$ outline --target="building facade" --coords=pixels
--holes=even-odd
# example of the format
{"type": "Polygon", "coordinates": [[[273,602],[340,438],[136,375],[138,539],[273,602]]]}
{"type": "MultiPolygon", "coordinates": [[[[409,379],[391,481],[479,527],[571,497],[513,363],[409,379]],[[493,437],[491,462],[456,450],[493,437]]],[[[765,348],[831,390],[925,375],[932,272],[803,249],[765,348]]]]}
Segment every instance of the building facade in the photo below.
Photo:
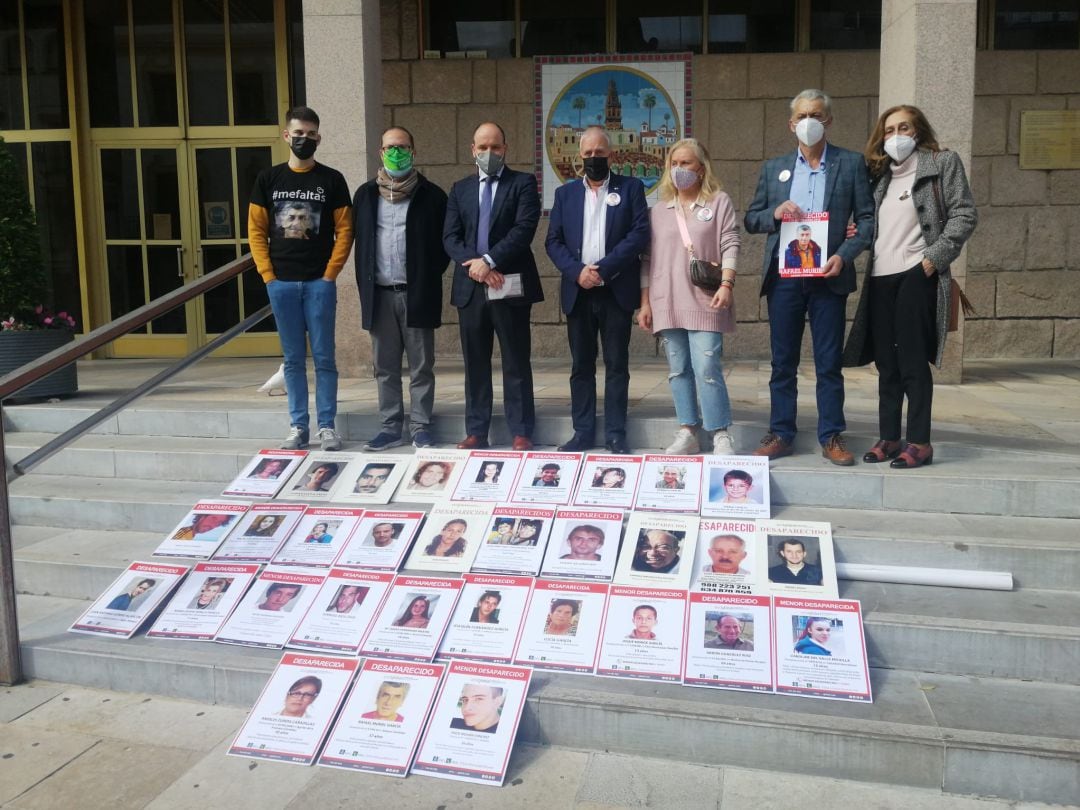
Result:
{"type": "MultiPolygon", "coordinates": [[[[629,0],[102,0],[6,0],[0,9],[0,135],[25,171],[52,273],[56,306],[81,313],[80,324],[97,326],[246,252],[246,200],[257,170],[287,157],[279,117],[289,103],[308,102],[323,115],[324,159],[358,186],[373,169],[375,139],[384,125],[402,124],[416,135],[418,166],[444,188],[470,171],[469,140],[477,124],[494,119],[508,130],[511,166],[532,170],[536,145],[534,56],[558,54],[692,52],[691,134],[708,145],[718,175],[740,211],[750,202],[761,160],[794,147],[786,125],[789,98],[804,87],[820,87],[835,98],[831,142],[860,151],[879,110],[879,98],[908,98],[893,85],[898,47],[909,34],[923,64],[943,50],[937,39],[959,31],[930,80],[923,77],[912,100],[929,110],[956,109],[960,125],[931,116],[944,142],[965,157],[982,220],[967,252],[965,287],[977,310],[954,344],[955,357],[1080,357],[1080,169],[1020,169],[1020,120],[1026,110],[1080,110],[1080,0],[968,0],[947,4],[953,16],[934,24],[932,4],[913,0],[669,0],[662,4],[629,0]],[[957,77],[974,72],[971,90],[957,77]]],[[[252,274],[114,344],[110,356],[170,356],[182,354],[266,303],[261,281],[252,274]]],[[[763,238],[745,238],[736,293],[740,328],[725,347],[728,358],[767,358],[767,323],[757,290],[763,238]]],[[[534,242],[548,300],[533,309],[534,354],[567,356],[556,272],[543,254],[544,221],[534,242]]],[[[357,298],[340,295],[343,363],[359,374],[367,358],[367,340],[358,338],[357,298]]],[[[272,322],[232,344],[233,354],[277,354],[272,322]]],[[[618,132],[663,155],[669,134],[658,124],[650,130],[618,132]]],[[[456,312],[447,305],[439,345],[456,349],[456,312]]],[[[634,351],[653,354],[654,340],[635,329],[634,351]]],[[[571,133],[551,132],[542,135],[572,153],[571,133]]]]}

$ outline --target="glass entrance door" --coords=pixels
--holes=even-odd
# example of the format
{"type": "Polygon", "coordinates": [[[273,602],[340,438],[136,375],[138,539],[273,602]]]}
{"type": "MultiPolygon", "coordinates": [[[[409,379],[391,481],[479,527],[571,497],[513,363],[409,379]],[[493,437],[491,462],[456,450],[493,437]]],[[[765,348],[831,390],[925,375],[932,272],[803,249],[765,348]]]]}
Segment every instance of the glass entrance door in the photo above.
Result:
{"type": "MultiPolygon", "coordinates": [[[[258,171],[285,157],[278,118],[288,103],[287,0],[84,0],[77,6],[82,22],[85,81],[89,96],[89,140],[95,170],[93,198],[98,216],[101,246],[92,263],[100,321],[111,320],[247,252],[247,201],[258,171]]],[[[249,273],[113,344],[113,356],[178,356],[194,349],[266,303],[265,288],[256,274],[249,273]]],[[[279,351],[272,319],[231,343],[226,351],[235,354],[273,354],[279,351]]]]}

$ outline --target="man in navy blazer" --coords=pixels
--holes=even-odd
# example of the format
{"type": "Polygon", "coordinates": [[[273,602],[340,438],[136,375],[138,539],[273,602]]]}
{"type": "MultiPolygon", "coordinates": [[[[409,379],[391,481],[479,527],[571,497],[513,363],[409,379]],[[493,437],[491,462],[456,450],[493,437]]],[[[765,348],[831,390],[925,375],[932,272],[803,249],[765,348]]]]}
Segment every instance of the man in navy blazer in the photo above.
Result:
{"type": "Polygon", "coordinates": [[[579,146],[585,177],[557,188],[546,241],[546,252],[561,273],[561,303],[565,314],[572,360],[570,382],[574,435],[557,449],[561,451],[585,451],[595,446],[597,334],[602,347],[605,367],[604,419],[606,448],[612,453],[629,453],[626,434],[629,373],[628,364],[633,312],[640,301],[640,255],[647,250],[650,236],[649,215],[642,181],[609,172],[608,160],[611,152],[610,138],[602,127],[590,126],[581,134],[579,146]]]}
{"type": "Polygon", "coordinates": [[[767,234],[761,295],[767,296],[772,360],[770,385],[771,407],[769,430],[754,454],[774,459],[791,454],[796,430],[797,374],[805,319],[810,321],[816,376],[819,441],[823,456],[835,464],[846,466],[854,463],[854,457],[846,448],[842,434],[846,427],[843,411],[844,387],[841,365],[847,295],[856,290],[855,258],[871,244],[875,208],[862,155],[827,143],[825,134],[832,121],[830,98],[820,90],[804,90],[792,100],[789,126],[800,142],[796,151],[764,162],[755,193],[743,219],[747,232],[767,234]],[[785,215],[797,217],[810,213],[829,213],[827,255],[822,278],[780,278],[778,270],[780,224],[785,215]],[[845,239],[847,223],[854,218],[856,235],[845,239]]]}
{"type": "Polygon", "coordinates": [[[505,168],[506,135],[498,123],[482,123],[473,134],[472,153],[479,170],[456,182],[450,190],[442,244],[455,265],[450,301],[458,310],[461,342],[465,366],[466,420],[467,435],[457,446],[462,449],[487,448],[492,410],[492,338],[498,337],[502,359],[504,410],[508,427],[513,436],[513,450],[531,450],[535,415],[532,378],[530,321],[531,305],[544,299],[531,244],[539,221],[540,207],[535,175],[505,168]]]}

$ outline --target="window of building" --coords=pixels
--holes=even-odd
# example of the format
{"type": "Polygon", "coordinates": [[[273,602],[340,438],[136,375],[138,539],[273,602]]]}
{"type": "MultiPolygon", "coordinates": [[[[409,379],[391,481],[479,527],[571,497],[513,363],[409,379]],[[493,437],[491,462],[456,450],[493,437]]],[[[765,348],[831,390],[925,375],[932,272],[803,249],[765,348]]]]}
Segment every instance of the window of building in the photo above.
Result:
{"type": "Polygon", "coordinates": [[[302,105],[306,104],[306,80],[304,64],[303,19],[302,0],[286,0],[286,15],[290,106],[302,105]]]}
{"type": "Polygon", "coordinates": [[[649,0],[618,0],[616,8],[616,51],[622,53],[645,52],[702,52],[702,4],[700,0],[669,0],[662,4],[649,0]]]}
{"type": "Polygon", "coordinates": [[[609,50],[607,43],[605,0],[520,0],[522,41],[521,56],[605,53],[609,50]]]}
{"type": "Polygon", "coordinates": [[[797,15],[796,0],[708,0],[708,53],[755,52],[790,52],[796,49],[796,23],[797,15]]]}
{"type": "Polygon", "coordinates": [[[428,24],[427,49],[439,51],[443,54],[473,50],[486,51],[488,58],[505,58],[517,55],[515,0],[503,0],[499,2],[489,2],[485,0],[471,0],[450,3],[443,0],[428,0],[425,11],[428,24]]]}
{"type": "Polygon", "coordinates": [[[993,8],[993,48],[1004,50],[1055,49],[1077,49],[1080,45],[1080,0],[995,0],[993,8]]]}
{"type": "Polygon", "coordinates": [[[857,0],[813,0],[810,12],[810,50],[835,50],[878,49],[880,45],[881,19],[881,6],[857,0]]]}

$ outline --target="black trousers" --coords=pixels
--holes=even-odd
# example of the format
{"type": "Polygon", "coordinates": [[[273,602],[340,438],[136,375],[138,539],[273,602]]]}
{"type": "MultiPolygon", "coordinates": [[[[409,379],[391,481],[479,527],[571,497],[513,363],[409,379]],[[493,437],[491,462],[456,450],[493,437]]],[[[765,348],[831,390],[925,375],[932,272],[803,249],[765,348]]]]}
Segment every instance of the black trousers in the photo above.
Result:
{"type": "Polygon", "coordinates": [[[933,381],[930,362],[936,350],[936,306],[938,275],[925,276],[921,263],[903,273],[870,278],[870,320],[875,362],[879,376],[879,433],[881,440],[900,441],[903,404],[905,395],[908,403],[906,441],[920,444],[929,443],[933,392],[933,381]]]}
{"type": "Polygon", "coordinates": [[[567,318],[568,341],[572,357],[570,384],[574,433],[594,439],[596,416],[596,362],[599,344],[602,349],[605,367],[604,412],[605,437],[607,441],[625,438],[629,380],[628,359],[633,315],[619,306],[609,288],[604,286],[579,291],[574,305],[567,318]]]}
{"type": "Polygon", "coordinates": [[[468,435],[488,436],[492,412],[493,397],[491,360],[495,337],[498,337],[501,352],[504,410],[508,428],[513,435],[531,437],[535,423],[535,415],[531,361],[530,304],[512,304],[502,301],[489,302],[481,289],[477,289],[465,306],[459,308],[459,327],[465,367],[466,427],[468,435]]]}

